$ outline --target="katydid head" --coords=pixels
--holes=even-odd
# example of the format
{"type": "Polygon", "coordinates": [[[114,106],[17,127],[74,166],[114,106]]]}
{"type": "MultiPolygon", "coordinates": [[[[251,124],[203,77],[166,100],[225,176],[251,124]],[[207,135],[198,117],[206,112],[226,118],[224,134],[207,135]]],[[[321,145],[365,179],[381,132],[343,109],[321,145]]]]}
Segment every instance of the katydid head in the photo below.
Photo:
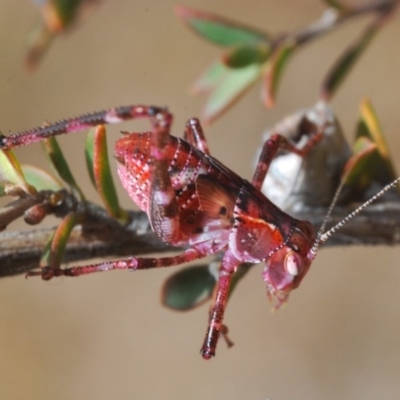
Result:
{"type": "Polygon", "coordinates": [[[308,258],[308,254],[314,243],[315,239],[315,233],[312,224],[306,221],[297,221],[289,239],[266,259],[265,265],[263,273],[263,278],[267,286],[267,293],[269,298],[274,304],[275,309],[279,308],[287,299],[290,293],[293,289],[297,288],[308,271],[312,260],[308,258]]]}
{"type": "Polygon", "coordinates": [[[391,183],[387,185],[371,198],[367,201],[358,207],[333,227],[324,233],[324,230],[328,219],[335,205],[342,186],[339,187],[318,232],[315,237],[313,226],[309,222],[303,221],[297,221],[296,225],[288,241],[270,255],[267,259],[263,274],[263,278],[267,285],[267,291],[269,299],[276,303],[274,309],[278,309],[283,303],[287,301],[289,294],[292,290],[298,287],[316,256],[319,246],[325,243],[325,241],[354,217],[389,190],[397,185],[400,180],[400,176],[391,183]]]}

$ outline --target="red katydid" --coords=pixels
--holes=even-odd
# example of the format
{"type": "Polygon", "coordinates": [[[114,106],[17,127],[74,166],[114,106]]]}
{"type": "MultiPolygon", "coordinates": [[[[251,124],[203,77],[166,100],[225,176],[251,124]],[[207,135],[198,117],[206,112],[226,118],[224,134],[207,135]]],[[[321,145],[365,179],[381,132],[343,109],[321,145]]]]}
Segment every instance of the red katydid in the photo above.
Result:
{"type": "Polygon", "coordinates": [[[265,263],[263,275],[269,297],[274,299],[277,307],[286,301],[290,292],[299,286],[316,255],[318,246],[326,241],[341,226],[397,183],[397,179],[327,232],[323,233],[325,222],[317,234],[310,222],[294,219],[272,203],[260,190],[272,159],[280,149],[304,156],[321,138],[322,132],[317,130],[304,148],[298,148],[287,139],[277,134],[272,135],[264,144],[251,183],[242,178],[211,156],[200,124],[197,119],[190,119],[187,123],[183,139],[169,135],[173,116],[165,109],[152,106],[126,106],[85,115],[32,130],[0,137],[0,148],[4,150],[37,142],[56,135],[80,131],[96,125],[114,123],[137,118],[148,118],[153,126],[152,132],[126,134],[116,142],[114,154],[118,164],[118,171],[122,184],[136,204],[147,213],[153,230],[160,240],[171,245],[187,248],[182,254],[168,257],[152,258],[135,257],[61,269],[46,267],[29,275],[40,275],[44,280],[57,276],[75,276],[116,269],[136,270],[179,265],[186,262],[202,258],[219,252],[223,253],[207,330],[201,353],[205,360],[214,356],[219,336],[224,333],[223,317],[228,297],[232,276],[240,263],[265,263]]]}

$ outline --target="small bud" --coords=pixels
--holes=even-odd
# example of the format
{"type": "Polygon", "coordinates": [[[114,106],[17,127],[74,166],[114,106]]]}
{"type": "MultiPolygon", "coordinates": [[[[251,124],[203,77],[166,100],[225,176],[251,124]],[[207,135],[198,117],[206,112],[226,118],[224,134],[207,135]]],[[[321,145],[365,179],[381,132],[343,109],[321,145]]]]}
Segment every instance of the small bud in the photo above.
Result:
{"type": "Polygon", "coordinates": [[[24,220],[27,224],[31,225],[35,225],[38,224],[44,219],[48,212],[48,205],[38,204],[28,209],[24,214],[24,220]]]}

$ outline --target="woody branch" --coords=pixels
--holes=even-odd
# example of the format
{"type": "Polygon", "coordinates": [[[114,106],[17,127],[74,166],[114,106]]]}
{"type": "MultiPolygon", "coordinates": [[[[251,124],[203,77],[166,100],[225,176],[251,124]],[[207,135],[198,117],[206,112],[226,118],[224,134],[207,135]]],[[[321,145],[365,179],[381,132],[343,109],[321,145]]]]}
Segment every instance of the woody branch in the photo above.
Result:
{"type": "MultiPolygon", "coordinates": [[[[98,257],[110,257],[167,252],[175,249],[158,240],[151,228],[145,213],[133,211],[129,212],[129,222],[123,226],[107,215],[104,209],[92,203],[86,203],[86,213],[83,224],[75,228],[68,242],[63,261],[66,263],[86,260],[98,257]]],[[[400,245],[400,195],[392,193],[390,197],[371,206],[343,227],[340,231],[327,241],[324,246],[375,245],[400,245]]],[[[12,276],[25,273],[30,270],[38,267],[40,257],[49,235],[55,229],[47,228],[33,231],[5,232],[0,233],[0,277],[12,276]]],[[[305,210],[295,217],[311,221],[317,230],[326,214],[327,208],[305,210]]],[[[334,225],[347,215],[355,207],[336,207],[330,219],[328,227],[334,225]]]]}

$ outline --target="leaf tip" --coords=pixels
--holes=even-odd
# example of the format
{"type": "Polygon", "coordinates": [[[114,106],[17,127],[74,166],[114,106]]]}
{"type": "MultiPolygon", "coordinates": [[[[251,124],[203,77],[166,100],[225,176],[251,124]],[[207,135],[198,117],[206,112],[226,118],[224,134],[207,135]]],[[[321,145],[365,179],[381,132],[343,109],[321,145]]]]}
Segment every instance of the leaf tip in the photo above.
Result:
{"type": "Polygon", "coordinates": [[[176,15],[182,19],[184,19],[187,14],[187,7],[180,4],[178,4],[174,6],[174,11],[176,15]]]}

